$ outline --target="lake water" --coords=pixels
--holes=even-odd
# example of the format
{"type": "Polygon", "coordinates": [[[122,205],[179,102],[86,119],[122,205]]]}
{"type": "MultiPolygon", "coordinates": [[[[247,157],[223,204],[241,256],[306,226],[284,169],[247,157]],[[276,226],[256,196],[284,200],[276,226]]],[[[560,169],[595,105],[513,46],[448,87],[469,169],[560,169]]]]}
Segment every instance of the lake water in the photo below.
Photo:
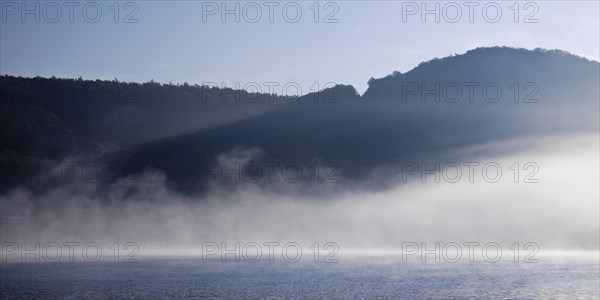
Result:
{"type": "Polygon", "coordinates": [[[375,255],[339,256],[339,262],[330,264],[309,262],[288,263],[284,261],[249,263],[222,262],[218,260],[203,261],[198,257],[140,257],[138,263],[97,262],[33,263],[5,263],[1,265],[0,276],[1,280],[0,299],[36,298],[41,299],[101,299],[120,298],[153,299],[236,298],[389,298],[417,299],[446,298],[529,299],[533,298],[576,299],[600,299],[600,267],[597,257],[541,257],[539,263],[530,264],[509,262],[489,263],[484,262],[468,263],[436,263],[402,262],[400,257],[375,255]]]}

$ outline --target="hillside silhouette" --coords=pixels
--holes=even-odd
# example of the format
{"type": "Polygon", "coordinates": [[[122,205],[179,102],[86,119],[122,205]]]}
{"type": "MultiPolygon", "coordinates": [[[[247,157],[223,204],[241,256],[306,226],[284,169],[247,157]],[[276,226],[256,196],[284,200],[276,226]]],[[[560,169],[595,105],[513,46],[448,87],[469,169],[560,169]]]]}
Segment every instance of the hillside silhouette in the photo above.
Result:
{"type": "MultiPolygon", "coordinates": [[[[396,72],[383,78],[369,80],[369,87],[361,97],[352,86],[340,85],[296,98],[262,94],[256,103],[232,100],[223,102],[221,89],[200,86],[123,83],[115,81],[88,81],[61,79],[2,77],[2,160],[4,164],[17,160],[24,164],[50,159],[60,159],[74,153],[88,153],[92,160],[125,170],[125,176],[156,170],[164,173],[173,188],[186,192],[201,191],[206,184],[206,166],[233,157],[244,163],[252,162],[260,165],[275,162],[281,167],[291,163],[308,171],[316,165],[333,167],[340,182],[354,183],[369,179],[377,169],[396,173],[398,164],[406,161],[439,159],[460,160],[469,155],[462,150],[491,142],[556,134],[598,132],[600,64],[559,50],[530,50],[500,47],[474,49],[463,54],[425,62],[405,73],[396,72]],[[69,85],[96,86],[103,91],[122,91],[118,102],[112,93],[102,93],[90,103],[75,97],[65,97],[63,92],[69,85]],[[63,95],[50,102],[39,91],[47,87],[50,95],[63,95]],[[135,96],[135,101],[126,102],[128,93],[135,96]]],[[[228,90],[227,95],[237,94],[241,97],[254,98],[248,92],[228,90]]]]}

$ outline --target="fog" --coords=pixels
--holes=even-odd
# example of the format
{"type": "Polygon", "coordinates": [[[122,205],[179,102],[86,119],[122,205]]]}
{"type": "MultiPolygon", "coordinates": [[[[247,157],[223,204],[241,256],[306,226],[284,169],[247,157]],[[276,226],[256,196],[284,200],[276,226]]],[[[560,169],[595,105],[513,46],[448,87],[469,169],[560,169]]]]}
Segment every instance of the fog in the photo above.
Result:
{"type": "MultiPolygon", "coordinates": [[[[31,211],[27,221],[16,224],[3,224],[1,242],[96,242],[102,244],[134,242],[140,246],[140,253],[159,251],[169,254],[200,247],[203,242],[229,243],[296,242],[308,246],[315,242],[336,242],[342,251],[354,249],[370,250],[398,248],[404,242],[496,242],[505,244],[535,242],[544,250],[597,250],[599,246],[599,183],[598,135],[558,136],[534,139],[505,141],[462,150],[473,155],[471,161],[480,163],[470,183],[465,167],[460,181],[451,182],[440,175],[440,182],[435,182],[435,174],[426,174],[424,184],[419,174],[407,177],[385,173],[386,180],[398,183],[388,188],[376,189],[362,189],[345,185],[343,179],[338,184],[298,183],[279,184],[277,188],[243,184],[225,188],[216,184],[200,196],[187,196],[168,190],[163,174],[156,172],[146,172],[135,184],[125,180],[110,185],[100,197],[95,191],[99,187],[90,183],[58,186],[40,195],[20,186],[0,198],[3,211],[31,211]],[[492,161],[502,168],[502,177],[495,183],[488,182],[482,177],[481,166],[492,161]],[[529,179],[539,183],[524,183],[524,179],[534,169],[523,169],[527,162],[534,162],[540,168],[529,179]],[[510,155],[489,154],[499,147],[511,149],[510,155]],[[509,169],[516,161],[521,165],[516,184],[513,170],[509,169]],[[139,191],[131,196],[129,187],[133,184],[139,191]]],[[[365,182],[361,186],[377,186],[375,182],[365,182]]]]}

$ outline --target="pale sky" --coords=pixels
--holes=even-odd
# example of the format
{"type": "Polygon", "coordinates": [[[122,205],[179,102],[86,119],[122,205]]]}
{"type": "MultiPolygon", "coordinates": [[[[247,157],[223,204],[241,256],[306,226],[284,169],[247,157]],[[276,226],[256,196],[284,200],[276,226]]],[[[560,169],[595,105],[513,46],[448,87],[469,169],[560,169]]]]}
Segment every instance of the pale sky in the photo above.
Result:
{"type": "Polygon", "coordinates": [[[161,82],[200,84],[211,82],[225,83],[229,88],[255,82],[267,87],[264,83],[277,82],[282,86],[290,82],[298,83],[305,94],[315,87],[315,81],[321,87],[329,82],[354,85],[361,94],[366,88],[370,77],[383,77],[395,71],[406,72],[423,61],[465,52],[475,47],[502,45],[515,47],[560,49],[596,60],[600,55],[599,1],[519,1],[506,1],[442,2],[428,1],[425,8],[433,9],[438,2],[440,22],[435,22],[435,14],[426,15],[425,23],[421,19],[421,1],[320,1],[270,2],[228,1],[225,8],[234,9],[238,2],[240,23],[235,22],[236,13],[227,14],[225,22],[221,22],[221,1],[144,1],[120,2],[118,16],[113,2],[74,2],[70,8],[65,2],[29,1],[23,6],[22,1],[1,1],[0,8],[0,74],[31,76],[82,77],[86,79],[118,79],[122,81],[146,82],[152,79],[161,82]],[[469,3],[473,3],[473,23],[469,21],[469,3]],[[405,13],[415,5],[418,9],[413,16],[405,13]],[[499,21],[493,24],[497,6],[500,10],[499,21]],[[34,11],[22,16],[23,8],[34,11]],[[514,21],[517,6],[519,23],[514,21]],[[461,9],[461,16],[456,15],[456,6],[461,9]],[[301,12],[293,23],[298,7],[301,12]],[[325,18],[338,23],[324,23],[325,18]],[[270,23],[270,7],[274,12],[270,23]],[[538,23],[523,23],[527,19],[538,23]],[[123,23],[124,19],[138,23],[123,23]],[[215,7],[219,11],[209,14],[215,7]]]}

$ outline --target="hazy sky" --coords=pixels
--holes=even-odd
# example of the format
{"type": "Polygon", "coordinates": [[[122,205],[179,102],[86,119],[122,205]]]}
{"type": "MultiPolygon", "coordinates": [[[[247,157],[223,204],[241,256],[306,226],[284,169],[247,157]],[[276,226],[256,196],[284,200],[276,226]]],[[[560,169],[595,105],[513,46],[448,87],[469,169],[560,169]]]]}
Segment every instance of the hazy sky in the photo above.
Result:
{"type": "Polygon", "coordinates": [[[314,1],[278,2],[228,2],[226,8],[231,9],[238,3],[240,23],[235,22],[236,14],[227,14],[225,22],[221,20],[221,2],[181,1],[143,1],[121,2],[116,6],[112,2],[64,2],[30,1],[26,3],[2,0],[0,8],[0,73],[12,75],[96,78],[143,82],[153,79],[160,82],[187,83],[223,82],[233,88],[238,81],[242,87],[249,82],[299,83],[306,94],[317,81],[321,87],[328,82],[353,84],[362,94],[370,77],[382,77],[396,71],[406,72],[422,61],[464,52],[475,47],[501,45],[529,48],[539,47],[564,50],[598,60],[600,39],[599,1],[526,1],[466,2],[427,2],[425,8],[434,9],[438,3],[440,21],[436,24],[434,14],[425,15],[425,23],[421,19],[421,1],[357,1],[319,2],[316,6],[314,1]],[[39,11],[23,15],[23,8],[34,10],[37,3],[39,11]],[[498,6],[500,10],[499,21],[493,24],[498,6]],[[405,13],[416,8],[414,16],[405,13]],[[302,16],[295,17],[299,6],[302,16]],[[515,22],[517,7],[519,22],[515,22]],[[470,8],[474,14],[470,23],[470,8]],[[125,19],[138,23],[123,23],[125,19]],[[323,23],[325,19],[338,23],[323,23]],[[525,24],[525,20],[538,22],[525,24]],[[257,16],[257,6],[262,14],[257,16]],[[462,14],[457,15],[457,6],[462,14]]]}

